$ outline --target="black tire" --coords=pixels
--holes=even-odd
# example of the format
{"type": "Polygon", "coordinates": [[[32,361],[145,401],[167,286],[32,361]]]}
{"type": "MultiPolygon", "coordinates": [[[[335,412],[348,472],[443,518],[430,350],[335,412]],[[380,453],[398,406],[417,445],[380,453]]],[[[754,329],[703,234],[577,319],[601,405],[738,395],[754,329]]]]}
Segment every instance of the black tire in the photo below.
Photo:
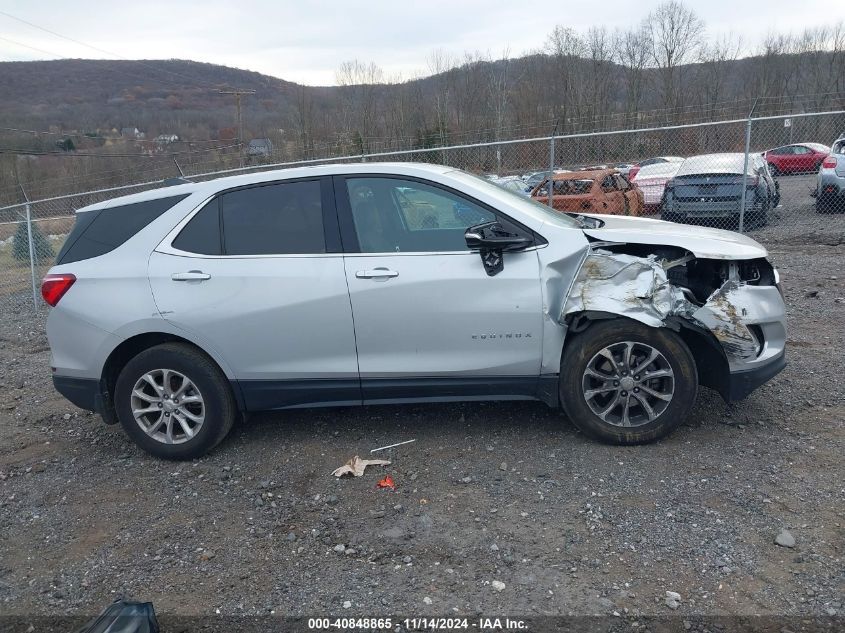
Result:
{"type": "Polygon", "coordinates": [[[748,214],[748,218],[750,221],[749,225],[755,228],[761,228],[767,226],[769,221],[769,213],[770,203],[768,198],[760,203],[760,209],[754,210],[748,214]]]}
{"type": "Polygon", "coordinates": [[[221,370],[208,356],[192,346],[181,343],[166,343],[144,350],[129,361],[121,371],[115,384],[115,404],[118,418],[127,435],[141,448],[154,456],[166,459],[183,460],[198,458],[208,452],[224,439],[231,429],[236,417],[237,411],[230,384],[221,370]],[[189,378],[201,395],[204,408],[204,420],[195,435],[182,443],[167,444],[157,440],[146,433],[135,419],[132,411],[131,396],[136,383],[145,373],[165,369],[178,372],[189,378]]]}
{"type": "MultiPolygon", "coordinates": [[[[601,441],[622,445],[646,443],[665,437],[686,419],[695,401],[698,387],[697,370],[695,361],[687,346],[677,334],[665,328],[653,328],[629,319],[619,319],[596,322],[567,343],[562,357],[559,386],[562,408],[573,423],[586,434],[601,441]],[[627,342],[646,345],[659,352],[672,370],[673,392],[669,401],[654,419],[635,426],[619,426],[603,419],[593,411],[585,396],[585,372],[592,359],[609,346],[627,342]]],[[[640,370],[638,378],[642,376],[642,368],[631,362],[631,368],[640,370]]]]}
{"type": "Polygon", "coordinates": [[[832,204],[830,198],[827,196],[819,194],[816,198],[816,202],[815,204],[817,213],[823,214],[831,211],[832,204]]]}

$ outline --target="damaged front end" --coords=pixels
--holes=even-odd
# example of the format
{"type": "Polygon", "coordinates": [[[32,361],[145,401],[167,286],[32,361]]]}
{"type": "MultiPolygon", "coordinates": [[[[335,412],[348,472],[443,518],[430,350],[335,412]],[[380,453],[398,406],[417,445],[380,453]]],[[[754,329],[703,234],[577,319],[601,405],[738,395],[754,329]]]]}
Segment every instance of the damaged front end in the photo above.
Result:
{"type": "Polygon", "coordinates": [[[586,320],[622,315],[653,327],[668,327],[680,333],[699,361],[699,381],[718,390],[726,400],[738,400],[782,369],[785,338],[785,310],[775,270],[765,258],[746,260],[722,260],[699,258],[680,248],[598,242],[593,244],[582,265],[560,314],[560,321],[576,333],[586,320]]]}

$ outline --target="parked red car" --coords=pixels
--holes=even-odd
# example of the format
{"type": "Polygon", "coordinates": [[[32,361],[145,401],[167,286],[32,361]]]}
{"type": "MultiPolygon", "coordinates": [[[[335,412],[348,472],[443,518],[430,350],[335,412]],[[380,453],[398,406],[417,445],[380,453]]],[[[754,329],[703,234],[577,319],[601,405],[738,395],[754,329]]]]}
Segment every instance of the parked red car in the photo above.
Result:
{"type": "Polygon", "coordinates": [[[766,151],[762,154],[766,160],[772,175],[807,172],[817,172],[824,159],[830,154],[831,147],[822,144],[814,143],[803,143],[782,146],[766,151]]]}

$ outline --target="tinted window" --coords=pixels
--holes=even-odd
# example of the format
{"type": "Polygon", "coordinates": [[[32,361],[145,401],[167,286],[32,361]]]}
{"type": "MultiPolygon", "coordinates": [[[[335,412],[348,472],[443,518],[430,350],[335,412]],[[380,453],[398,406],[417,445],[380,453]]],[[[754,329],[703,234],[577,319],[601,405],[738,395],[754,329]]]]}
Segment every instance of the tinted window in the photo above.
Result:
{"type": "Polygon", "coordinates": [[[254,187],[226,193],[222,197],[223,244],[225,255],[282,254],[298,254],[325,253],[326,249],[323,228],[320,181],[310,181],[283,183],[254,187]]]}
{"type": "Polygon", "coordinates": [[[220,226],[219,199],[215,198],[205,205],[188,223],[180,232],[171,245],[175,248],[192,253],[211,255],[222,255],[222,250],[220,226]]]}
{"type": "Polygon", "coordinates": [[[57,258],[57,264],[66,264],[99,256],[109,252],[121,245],[154,220],[187,196],[187,194],[116,206],[94,211],[87,211],[78,215],[76,223],[57,258]]]}
{"type": "Polygon", "coordinates": [[[809,148],[801,146],[797,146],[794,148],[794,152],[796,155],[807,154],[811,153],[811,151],[809,148]]]}
{"type": "Polygon", "coordinates": [[[386,252],[443,252],[468,250],[463,235],[468,227],[497,219],[495,214],[464,198],[442,189],[422,183],[391,178],[351,178],[346,181],[355,228],[361,252],[369,253],[386,252]]]}

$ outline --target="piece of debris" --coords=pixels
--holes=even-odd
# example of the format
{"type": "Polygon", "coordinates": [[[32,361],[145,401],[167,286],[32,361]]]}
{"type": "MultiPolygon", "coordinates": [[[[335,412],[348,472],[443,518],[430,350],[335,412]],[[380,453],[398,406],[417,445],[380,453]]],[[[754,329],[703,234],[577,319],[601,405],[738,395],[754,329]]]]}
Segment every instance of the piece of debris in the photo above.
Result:
{"type": "Polygon", "coordinates": [[[679,608],[681,600],[681,596],[676,592],[670,591],[666,591],[665,603],[670,609],[675,610],[679,608]]]}
{"type": "Polygon", "coordinates": [[[774,542],[778,545],[782,547],[790,548],[794,548],[796,543],[794,538],[788,530],[782,529],[780,533],[775,537],[774,542]]]}
{"type": "Polygon", "coordinates": [[[151,602],[144,603],[122,600],[118,600],[107,607],[95,618],[79,629],[77,633],[91,633],[103,631],[114,631],[159,633],[159,626],[153,606],[151,602]]]}
{"type": "Polygon", "coordinates": [[[501,581],[497,580],[495,580],[491,582],[492,589],[493,588],[496,592],[500,592],[503,591],[506,587],[505,583],[501,581]]]}
{"type": "Polygon", "coordinates": [[[390,490],[395,490],[396,488],[394,481],[390,475],[387,475],[377,482],[376,487],[380,489],[387,488],[392,489],[390,490]]]}
{"type": "Polygon", "coordinates": [[[433,602],[433,601],[430,597],[426,596],[423,598],[423,602],[427,605],[431,605],[433,602]]]}
{"type": "Polygon", "coordinates": [[[813,298],[817,297],[819,293],[818,290],[813,290],[806,292],[805,297],[809,298],[813,298]]]}
{"type": "Polygon", "coordinates": [[[348,474],[351,474],[357,477],[362,476],[367,466],[386,465],[392,464],[387,460],[362,460],[357,454],[347,462],[347,463],[333,471],[332,474],[337,477],[341,477],[348,474]]]}
{"type": "Polygon", "coordinates": [[[370,450],[370,453],[372,453],[383,450],[415,442],[417,440],[415,439],[405,441],[373,449],[370,450]]]}
{"type": "Polygon", "coordinates": [[[342,605],[344,609],[346,609],[351,608],[352,604],[352,602],[348,600],[345,600],[342,605]]]}

